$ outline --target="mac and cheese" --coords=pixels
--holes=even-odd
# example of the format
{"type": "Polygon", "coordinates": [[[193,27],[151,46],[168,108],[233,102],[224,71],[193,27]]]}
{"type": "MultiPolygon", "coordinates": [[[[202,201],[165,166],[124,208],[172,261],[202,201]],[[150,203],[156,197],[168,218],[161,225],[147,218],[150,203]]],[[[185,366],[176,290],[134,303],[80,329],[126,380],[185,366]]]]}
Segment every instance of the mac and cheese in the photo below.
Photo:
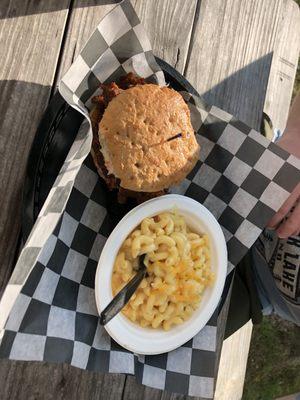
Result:
{"type": "Polygon", "coordinates": [[[210,248],[208,236],[196,234],[189,229],[183,217],[175,211],[162,213],[154,217],[144,219],[139,226],[130,234],[121,247],[117,255],[114,266],[112,278],[112,289],[115,296],[136,273],[138,266],[138,256],[145,254],[145,263],[147,267],[147,275],[122,311],[130,320],[144,327],[170,329],[173,325],[180,324],[187,320],[199,305],[203,293],[206,287],[211,285],[214,280],[214,275],[211,270],[210,263],[210,248]]]}

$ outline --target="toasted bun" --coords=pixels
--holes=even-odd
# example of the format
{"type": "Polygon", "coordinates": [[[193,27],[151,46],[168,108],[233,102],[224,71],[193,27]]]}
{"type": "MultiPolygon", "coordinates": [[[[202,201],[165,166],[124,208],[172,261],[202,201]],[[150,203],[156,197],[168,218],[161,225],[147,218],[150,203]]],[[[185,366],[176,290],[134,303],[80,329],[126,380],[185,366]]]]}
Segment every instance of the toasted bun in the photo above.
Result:
{"type": "Polygon", "coordinates": [[[109,172],[120,179],[120,186],[134,191],[153,192],[167,188],[182,181],[193,168],[199,156],[199,147],[190,120],[190,113],[188,107],[179,93],[169,88],[151,84],[146,84],[133,87],[122,92],[109,103],[99,124],[99,139],[106,166],[109,172]],[[180,132],[182,136],[176,139],[169,140],[180,132]]]}

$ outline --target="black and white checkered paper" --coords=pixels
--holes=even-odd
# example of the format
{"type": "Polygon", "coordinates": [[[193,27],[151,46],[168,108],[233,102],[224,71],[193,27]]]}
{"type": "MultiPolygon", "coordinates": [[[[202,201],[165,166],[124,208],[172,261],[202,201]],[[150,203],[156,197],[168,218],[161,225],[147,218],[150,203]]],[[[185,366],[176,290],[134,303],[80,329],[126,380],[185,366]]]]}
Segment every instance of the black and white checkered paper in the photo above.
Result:
{"type": "MultiPolygon", "coordinates": [[[[113,81],[130,71],[162,85],[165,84],[163,74],[156,63],[147,37],[130,3],[125,0],[103,19],[60,84],[60,91],[69,103],[87,117],[75,141],[24,248],[0,304],[0,320],[1,336],[0,357],[21,360],[36,360],[52,362],[64,362],[80,368],[102,372],[135,374],[138,382],[157,388],[210,399],[214,393],[216,362],[217,311],[206,326],[189,342],[172,352],[155,356],[142,356],[130,353],[113,341],[99,323],[94,294],[94,278],[98,260],[106,239],[126,209],[116,205],[114,194],[109,192],[97,174],[89,154],[92,137],[88,116],[91,97],[99,92],[99,83],[113,81]]],[[[239,262],[258,237],[269,219],[279,208],[300,180],[299,161],[227,113],[215,107],[208,107],[199,98],[183,93],[191,111],[192,121],[201,148],[200,159],[192,172],[179,186],[172,188],[172,192],[186,195],[204,204],[217,218],[223,229],[227,243],[229,257],[228,272],[239,262]]]]}

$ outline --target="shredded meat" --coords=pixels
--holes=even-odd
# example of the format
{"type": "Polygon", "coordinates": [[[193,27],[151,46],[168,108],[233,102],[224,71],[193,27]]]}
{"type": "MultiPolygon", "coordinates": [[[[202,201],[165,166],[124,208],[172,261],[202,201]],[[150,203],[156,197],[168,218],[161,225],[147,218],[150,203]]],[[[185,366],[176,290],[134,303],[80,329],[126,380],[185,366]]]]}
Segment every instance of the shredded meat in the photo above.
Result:
{"type": "Polygon", "coordinates": [[[138,204],[150,199],[167,193],[167,190],[156,192],[136,192],[120,187],[120,180],[116,178],[113,174],[109,174],[105,165],[105,161],[101,151],[101,147],[98,136],[98,126],[100,121],[109,102],[124,90],[137,85],[142,85],[146,83],[145,79],[134,75],[133,73],[129,73],[126,75],[121,77],[118,82],[114,82],[107,84],[101,84],[102,94],[94,97],[92,101],[94,108],[91,113],[91,118],[93,130],[93,135],[92,150],[91,152],[99,174],[105,181],[109,189],[109,190],[118,189],[118,201],[122,204],[126,203],[130,198],[135,199],[138,204]]]}
{"type": "Polygon", "coordinates": [[[97,168],[97,170],[99,174],[105,181],[110,191],[111,190],[116,189],[119,185],[120,181],[112,174],[109,174],[107,168],[106,169],[104,158],[102,153],[100,149],[102,149],[101,148],[98,137],[94,134],[93,133],[92,150],[92,155],[97,168]]]}
{"type": "Polygon", "coordinates": [[[138,85],[142,85],[146,84],[146,83],[145,79],[137,76],[131,72],[126,75],[121,77],[119,81],[118,85],[120,88],[125,90],[131,87],[138,85]]]}
{"type": "Polygon", "coordinates": [[[135,199],[139,205],[140,204],[155,197],[161,196],[167,193],[166,189],[161,191],[155,192],[137,192],[126,189],[119,187],[118,195],[118,199],[119,203],[123,204],[126,203],[129,198],[135,199]]]}

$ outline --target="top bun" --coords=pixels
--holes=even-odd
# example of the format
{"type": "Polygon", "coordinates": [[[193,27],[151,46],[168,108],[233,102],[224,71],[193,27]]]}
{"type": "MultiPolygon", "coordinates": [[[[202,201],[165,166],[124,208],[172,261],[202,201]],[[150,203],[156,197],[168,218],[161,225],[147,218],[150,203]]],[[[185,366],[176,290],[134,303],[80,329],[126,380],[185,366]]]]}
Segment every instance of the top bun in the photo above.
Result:
{"type": "Polygon", "coordinates": [[[120,179],[120,186],[133,191],[154,192],[165,189],[182,181],[193,168],[199,158],[199,147],[191,124],[189,108],[179,93],[167,87],[163,87],[153,84],[145,84],[136,86],[123,91],[110,101],[99,124],[99,139],[106,166],[109,173],[120,179]],[[169,140],[178,134],[182,136],[169,140]]]}

